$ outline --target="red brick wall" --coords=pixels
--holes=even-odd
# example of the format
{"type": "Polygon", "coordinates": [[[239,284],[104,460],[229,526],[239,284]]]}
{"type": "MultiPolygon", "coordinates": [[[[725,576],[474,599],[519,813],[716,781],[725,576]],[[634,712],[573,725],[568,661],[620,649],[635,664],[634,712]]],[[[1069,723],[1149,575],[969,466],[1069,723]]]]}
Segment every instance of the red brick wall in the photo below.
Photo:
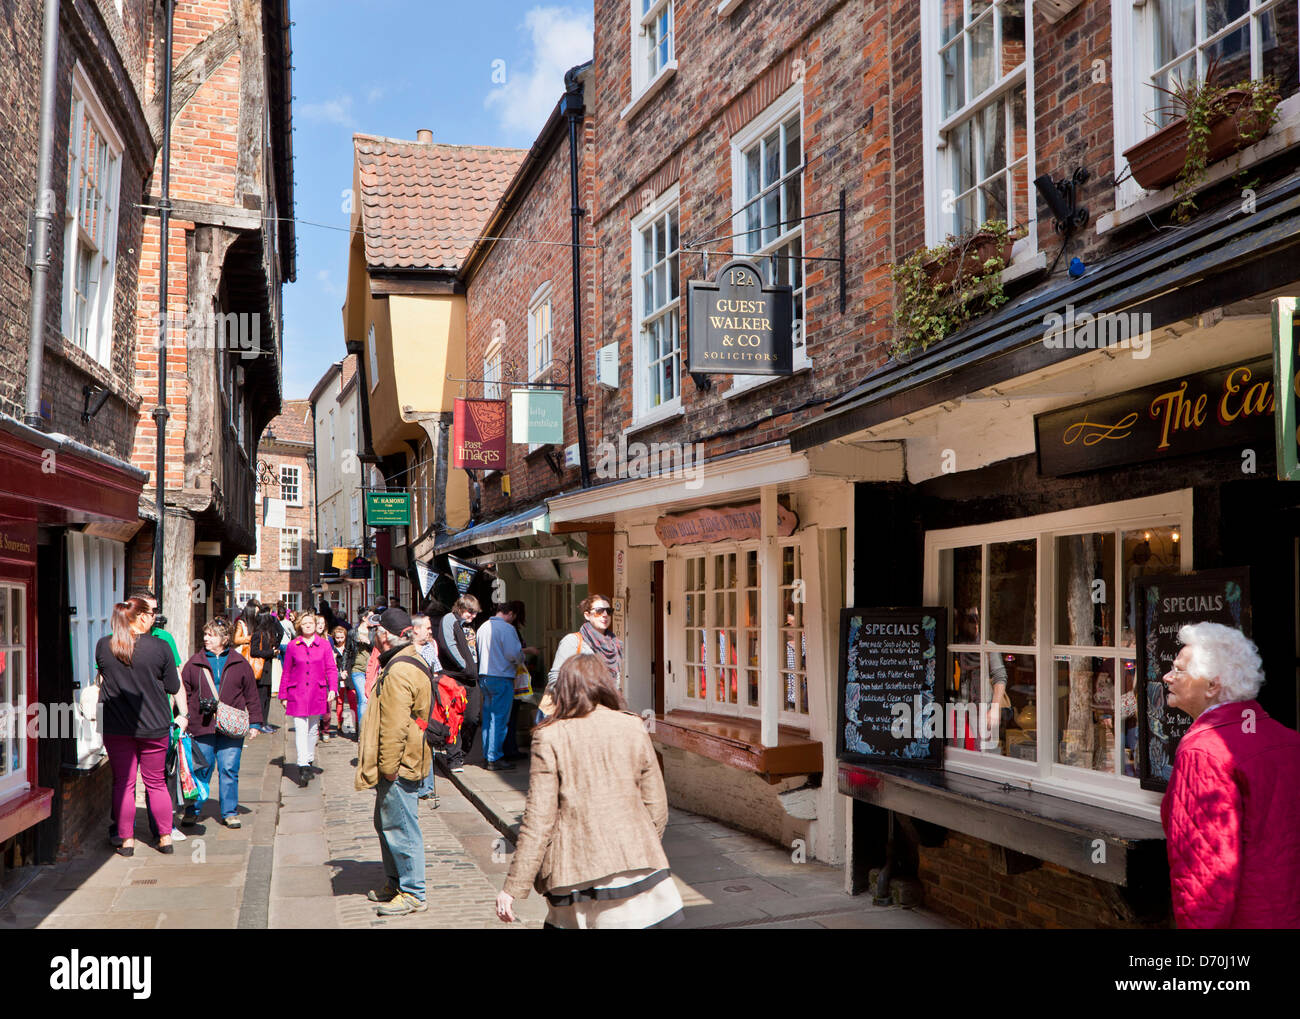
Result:
{"type": "Polygon", "coordinates": [[[241,571],[238,583],[238,590],[260,592],[263,601],[278,602],[282,592],[299,592],[303,609],[312,604],[310,589],[313,582],[319,579],[321,559],[316,553],[315,528],[314,478],[305,454],[283,452],[281,447],[264,445],[259,452],[259,461],[266,463],[275,474],[275,483],[263,489],[263,497],[282,498],[279,482],[279,469],[281,464],[297,466],[300,471],[301,506],[286,506],[286,527],[296,527],[301,531],[300,558],[301,569],[292,571],[279,570],[280,529],[261,525],[262,514],[259,504],[256,523],[261,532],[261,569],[241,571]]]}

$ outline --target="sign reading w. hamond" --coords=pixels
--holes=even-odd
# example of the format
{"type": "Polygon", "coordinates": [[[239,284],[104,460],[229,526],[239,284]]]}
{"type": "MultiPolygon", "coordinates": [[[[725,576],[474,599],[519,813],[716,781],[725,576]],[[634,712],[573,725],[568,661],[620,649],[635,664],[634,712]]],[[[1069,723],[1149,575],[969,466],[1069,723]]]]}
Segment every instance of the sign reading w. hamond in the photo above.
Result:
{"type": "Polygon", "coordinates": [[[367,526],[410,526],[410,493],[366,493],[365,502],[365,516],[367,526]]]}
{"type": "Polygon", "coordinates": [[[793,289],[789,286],[764,286],[757,266],[750,260],[734,259],[723,266],[713,281],[693,280],[688,281],[688,371],[693,373],[747,375],[787,375],[792,373],[793,289]]]}

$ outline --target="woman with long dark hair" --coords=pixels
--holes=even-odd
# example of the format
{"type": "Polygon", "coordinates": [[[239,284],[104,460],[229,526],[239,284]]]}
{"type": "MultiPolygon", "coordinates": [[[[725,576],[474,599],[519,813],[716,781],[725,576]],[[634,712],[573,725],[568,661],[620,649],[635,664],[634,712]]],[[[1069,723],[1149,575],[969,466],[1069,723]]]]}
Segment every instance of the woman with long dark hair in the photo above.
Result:
{"type": "Polygon", "coordinates": [[[579,654],[562,664],[555,686],[553,714],[533,732],[531,773],[527,802],[516,849],[505,885],[497,900],[497,916],[506,923],[514,920],[513,901],[535,887],[549,902],[546,927],[563,929],[659,927],[673,925],[681,921],[682,900],[669,872],[661,840],[668,816],[667,796],[651,740],[639,717],[627,711],[621,694],[610,682],[607,663],[594,654],[579,654]]]}
{"type": "Polygon", "coordinates": [[[262,732],[269,733],[273,731],[269,723],[269,712],[272,693],[273,670],[276,665],[282,631],[269,603],[264,603],[259,608],[253,627],[253,632],[248,659],[254,672],[260,704],[262,721],[260,728],[262,732]]]}
{"type": "MultiPolygon", "coordinates": [[[[113,606],[109,633],[96,644],[96,663],[101,679],[104,742],[112,769],[119,856],[134,856],[135,790],[137,771],[142,772],[148,796],[149,809],[159,833],[173,832],[173,809],[164,774],[173,714],[166,695],[174,694],[179,713],[176,723],[183,732],[188,724],[188,705],[170,646],[149,633],[156,617],[146,601],[135,596],[113,606]]],[[[169,854],[175,852],[170,833],[159,837],[158,850],[169,854]]]]}

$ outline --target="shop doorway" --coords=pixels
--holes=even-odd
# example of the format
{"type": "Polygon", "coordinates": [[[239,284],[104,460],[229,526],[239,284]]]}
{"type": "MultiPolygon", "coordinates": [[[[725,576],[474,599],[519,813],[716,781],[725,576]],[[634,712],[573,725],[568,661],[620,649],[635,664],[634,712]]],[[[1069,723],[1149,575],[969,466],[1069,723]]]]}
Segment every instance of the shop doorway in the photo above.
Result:
{"type": "Polygon", "coordinates": [[[664,560],[657,560],[652,563],[651,599],[653,626],[652,661],[653,687],[653,708],[656,715],[662,716],[665,712],[664,658],[665,653],[664,642],[665,631],[663,610],[664,574],[664,560]]]}

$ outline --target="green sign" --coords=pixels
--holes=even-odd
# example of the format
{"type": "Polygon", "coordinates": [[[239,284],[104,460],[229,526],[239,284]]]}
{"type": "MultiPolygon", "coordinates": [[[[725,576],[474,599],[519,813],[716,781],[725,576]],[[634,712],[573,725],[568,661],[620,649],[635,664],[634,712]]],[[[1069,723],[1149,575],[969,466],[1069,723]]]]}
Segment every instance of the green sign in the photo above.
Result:
{"type": "Polygon", "coordinates": [[[1272,332],[1274,355],[1275,398],[1274,413],[1277,470],[1278,480],[1300,480],[1299,437],[1297,433],[1297,401],[1300,378],[1297,373],[1297,353],[1294,334],[1295,297],[1283,297],[1272,300],[1272,332]]]}
{"type": "Polygon", "coordinates": [[[544,390],[514,389],[511,395],[512,429],[512,441],[516,443],[553,444],[563,444],[564,394],[558,390],[544,390]]]}
{"type": "Polygon", "coordinates": [[[367,493],[365,497],[366,503],[365,512],[367,526],[410,526],[410,497],[408,493],[367,493]]]}

